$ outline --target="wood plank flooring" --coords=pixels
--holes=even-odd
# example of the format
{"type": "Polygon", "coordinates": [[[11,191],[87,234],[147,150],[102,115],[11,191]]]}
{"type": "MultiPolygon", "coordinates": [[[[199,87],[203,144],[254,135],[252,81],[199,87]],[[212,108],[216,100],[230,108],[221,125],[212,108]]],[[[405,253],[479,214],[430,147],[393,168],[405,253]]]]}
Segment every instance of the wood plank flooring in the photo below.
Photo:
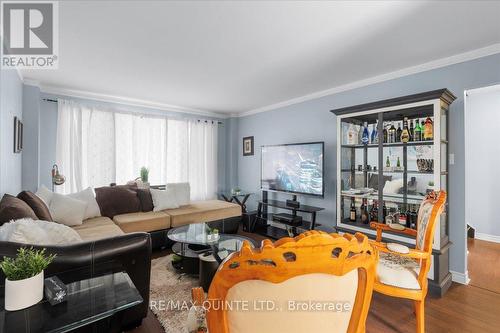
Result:
{"type": "MultiPolygon", "coordinates": [[[[472,246],[469,242],[469,271],[471,278],[471,285],[467,286],[454,283],[443,298],[427,297],[425,312],[427,333],[473,333],[477,332],[486,333],[499,333],[500,321],[500,276],[499,272],[500,244],[486,242],[474,240],[472,246]]],[[[415,333],[415,318],[413,312],[413,305],[410,301],[393,298],[374,293],[367,323],[367,333],[415,333]]],[[[142,326],[129,332],[136,333],[160,333],[165,332],[153,314],[150,310],[142,326]]],[[[260,241],[262,237],[256,235],[239,232],[260,241]]],[[[171,251],[155,252],[154,257],[166,255],[171,251]]]]}

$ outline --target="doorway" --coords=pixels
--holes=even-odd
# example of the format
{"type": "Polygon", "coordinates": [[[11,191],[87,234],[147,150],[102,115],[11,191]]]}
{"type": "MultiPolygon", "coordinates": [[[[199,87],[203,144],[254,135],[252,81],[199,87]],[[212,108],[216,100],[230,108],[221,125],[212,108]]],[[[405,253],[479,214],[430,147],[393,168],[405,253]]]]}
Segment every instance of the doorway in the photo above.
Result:
{"type": "Polygon", "coordinates": [[[466,267],[468,267],[470,285],[500,293],[500,268],[497,263],[500,259],[500,225],[497,214],[499,202],[500,190],[500,85],[486,87],[465,91],[465,112],[464,116],[465,134],[465,220],[468,228],[467,237],[467,245],[468,251],[466,267]]]}

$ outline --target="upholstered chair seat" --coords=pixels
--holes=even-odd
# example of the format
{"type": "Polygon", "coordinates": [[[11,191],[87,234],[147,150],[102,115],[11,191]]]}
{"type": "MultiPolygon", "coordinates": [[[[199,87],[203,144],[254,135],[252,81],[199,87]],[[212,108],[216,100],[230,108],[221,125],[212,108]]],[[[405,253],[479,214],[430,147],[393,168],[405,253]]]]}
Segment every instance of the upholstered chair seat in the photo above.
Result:
{"type": "Polygon", "coordinates": [[[401,288],[419,290],[421,288],[418,282],[418,276],[420,272],[420,266],[416,260],[393,253],[380,252],[379,259],[376,272],[378,281],[383,284],[401,288]]]}

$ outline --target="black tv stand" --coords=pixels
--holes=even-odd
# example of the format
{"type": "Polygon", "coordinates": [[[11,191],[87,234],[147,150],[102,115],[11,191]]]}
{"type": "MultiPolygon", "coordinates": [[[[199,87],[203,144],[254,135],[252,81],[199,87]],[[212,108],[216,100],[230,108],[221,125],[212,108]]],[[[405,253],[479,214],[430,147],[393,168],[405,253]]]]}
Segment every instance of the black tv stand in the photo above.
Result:
{"type": "MultiPolygon", "coordinates": [[[[306,230],[314,230],[317,225],[316,220],[316,213],[319,211],[324,210],[324,208],[300,204],[300,205],[296,207],[288,205],[286,201],[268,199],[268,192],[264,190],[262,192],[262,199],[258,203],[258,207],[256,219],[251,227],[250,231],[275,239],[278,239],[284,237],[294,236],[306,230]],[[272,214],[268,213],[268,206],[290,211],[292,216],[297,216],[297,212],[307,213],[311,215],[311,220],[309,221],[304,219],[299,223],[290,223],[290,224],[275,220],[273,221],[272,214]],[[285,228],[281,228],[270,225],[270,221],[281,224],[285,226],[285,228]]],[[[293,201],[297,201],[297,196],[293,194],[293,201]]]]}

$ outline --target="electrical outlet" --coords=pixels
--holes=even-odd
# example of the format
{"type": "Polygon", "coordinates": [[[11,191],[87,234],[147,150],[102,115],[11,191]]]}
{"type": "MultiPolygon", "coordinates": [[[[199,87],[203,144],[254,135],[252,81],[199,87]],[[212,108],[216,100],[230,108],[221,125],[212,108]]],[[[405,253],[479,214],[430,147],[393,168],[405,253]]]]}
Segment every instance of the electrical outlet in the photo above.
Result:
{"type": "Polygon", "coordinates": [[[454,154],[449,154],[449,165],[454,165],[454,156],[455,158],[454,154]]]}

